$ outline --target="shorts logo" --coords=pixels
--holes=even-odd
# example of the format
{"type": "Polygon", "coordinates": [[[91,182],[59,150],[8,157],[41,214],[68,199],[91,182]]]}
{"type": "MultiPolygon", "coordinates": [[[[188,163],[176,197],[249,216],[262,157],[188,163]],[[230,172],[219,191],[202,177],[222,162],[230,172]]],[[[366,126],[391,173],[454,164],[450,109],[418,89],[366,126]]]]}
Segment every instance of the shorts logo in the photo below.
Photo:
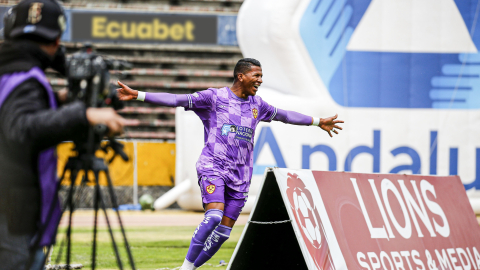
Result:
{"type": "Polygon", "coordinates": [[[28,17],[27,21],[32,24],[34,24],[39,23],[42,18],[42,11],[43,3],[35,2],[30,5],[30,8],[28,12],[28,17]]]}
{"type": "Polygon", "coordinates": [[[216,186],[212,184],[210,186],[209,184],[206,188],[207,193],[212,194],[213,194],[216,188],[216,186]]]}
{"type": "Polygon", "coordinates": [[[253,116],[256,120],[258,116],[258,110],[255,108],[252,109],[253,116]]]}

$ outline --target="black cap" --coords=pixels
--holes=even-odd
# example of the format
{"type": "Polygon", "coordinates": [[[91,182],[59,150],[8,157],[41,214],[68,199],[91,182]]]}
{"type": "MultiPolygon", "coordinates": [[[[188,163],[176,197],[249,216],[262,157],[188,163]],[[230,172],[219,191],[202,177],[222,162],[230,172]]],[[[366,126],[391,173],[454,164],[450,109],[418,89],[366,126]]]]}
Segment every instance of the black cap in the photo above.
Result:
{"type": "Polygon", "coordinates": [[[14,18],[12,18],[14,22],[8,35],[8,38],[14,39],[25,36],[36,36],[49,41],[53,41],[62,34],[66,27],[66,20],[63,8],[56,0],[24,0],[14,7],[13,10],[14,18]]]}

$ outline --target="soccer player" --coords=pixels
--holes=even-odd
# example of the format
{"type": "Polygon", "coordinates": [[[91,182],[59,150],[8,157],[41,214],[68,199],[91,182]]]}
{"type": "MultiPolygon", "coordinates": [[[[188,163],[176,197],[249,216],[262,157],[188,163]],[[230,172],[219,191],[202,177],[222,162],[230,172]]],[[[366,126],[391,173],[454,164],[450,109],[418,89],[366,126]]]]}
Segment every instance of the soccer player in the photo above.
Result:
{"type": "Polygon", "coordinates": [[[234,79],[233,86],[216,89],[212,88],[191,94],[179,95],[164,93],[147,93],[134,90],[119,81],[118,95],[121,100],[138,100],[155,104],[172,107],[181,106],[196,113],[202,121],[205,129],[204,137],[205,145],[196,166],[205,212],[204,220],[197,227],[193,235],[189,249],[181,270],[197,269],[212,257],[229,237],[231,231],[246,201],[251,181],[253,164],[253,152],[255,128],[260,121],[269,122],[273,120],[296,125],[317,126],[326,131],[332,137],[332,132],[338,134],[337,129],[343,129],[336,124],[344,122],[336,119],[337,115],[323,119],[307,116],[296,112],[284,110],[271,106],[255,94],[262,83],[262,70],[260,62],[251,58],[246,58],[238,61],[234,70],[234,79]]]}

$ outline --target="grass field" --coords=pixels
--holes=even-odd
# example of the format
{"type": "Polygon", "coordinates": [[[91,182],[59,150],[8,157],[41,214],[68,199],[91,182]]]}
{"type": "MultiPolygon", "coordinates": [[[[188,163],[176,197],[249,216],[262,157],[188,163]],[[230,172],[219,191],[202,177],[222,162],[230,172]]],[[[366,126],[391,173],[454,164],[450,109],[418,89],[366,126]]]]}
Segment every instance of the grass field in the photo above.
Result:
{"type": "MultiPolygon", "coordinates": [[[[161,226],[157,227],[130,227],[126,228],[127,236],[133,254],[137,269],[144,270],[150,269],[173,268],[181,266],[188,249],[191,237],[195,228],[194,226],[180,226],[172,227],[161,226]]],[[[91,269],[91,260],[93,229],[89,228],[74,228],[72,236],[72,264],[83,264],[85,269],[91,269]]],[[[98,237],[97,260],[96,269],[118,269],[115,258],[108,231],[104,226],[99,231],[98,237]]],[[[229,239],[208,263],[214,265],[218,265],[220,260],[229,261],[237,243],[243,230],[244,226],[235,226],[229,239]]],[[[128,260],[123,243],[121,241],[121,234],[118,226],[114,231],[117,243],[121,243],[120,248],[125,269],[131,269],[128,265],[128,260]]],[[[65,229],[62,228],[57,237],[57,244],[54,248],[51,264],[55,264],[58,253],[60,249],[60,244],[65,237],[65,229]]],[[[200,268],[204,270],[213,269],[226,269],[226,266],[216,267],[206,265],[200,268]]],[[[65,263],[65,258],[66,246],[63,252],[63,257],[60,263],[65,263]]]]}

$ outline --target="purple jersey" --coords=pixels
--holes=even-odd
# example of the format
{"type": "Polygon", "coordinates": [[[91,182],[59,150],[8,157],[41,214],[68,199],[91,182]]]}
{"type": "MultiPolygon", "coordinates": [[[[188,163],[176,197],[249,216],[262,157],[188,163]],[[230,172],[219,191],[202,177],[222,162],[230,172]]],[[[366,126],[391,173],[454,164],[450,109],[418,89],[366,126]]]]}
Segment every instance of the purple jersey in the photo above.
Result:
{"type": "Polygon", "coordinates": [[[202,151],[201,155],[196,164],[197,173],[199,177],[203,175],[214,175],[223,179],[228,187],[239,192],[248,192],[253,168],[253,152],[255,129],[257,125],[260,121],[271,122],[278,110],[264,101],[258,96],[250,96],[245,100],[238,97],[227,87],[219,89],[210,88],[210,89],[187,95],[188,100],[188,104],[184,109],[194,111],[200,118],[204,125],[204,135],[205,145],[202,151]]]}

